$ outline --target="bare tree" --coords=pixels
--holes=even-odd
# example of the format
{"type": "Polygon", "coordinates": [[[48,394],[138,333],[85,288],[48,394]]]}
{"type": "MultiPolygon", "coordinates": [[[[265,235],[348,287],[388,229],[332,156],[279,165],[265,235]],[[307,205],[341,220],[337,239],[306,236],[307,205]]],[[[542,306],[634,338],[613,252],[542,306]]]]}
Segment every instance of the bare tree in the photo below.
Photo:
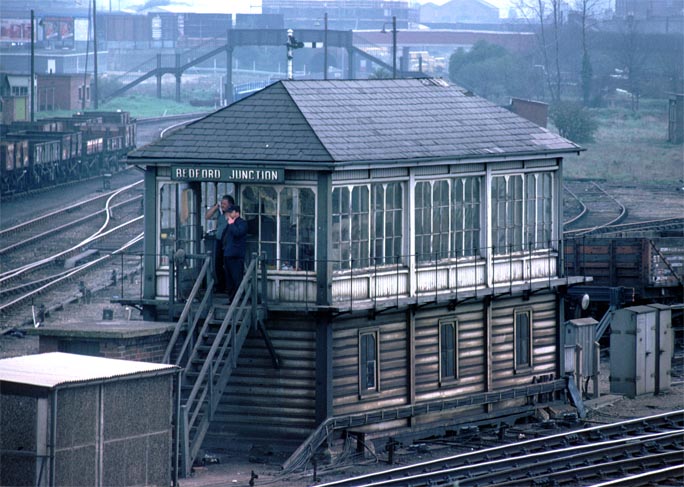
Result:
{"type": "Polygon", "coordinates": [[[563,0],[516,0],[514,6],[523,17],[531,24],[538,22],[539,27],[535,30],[537,37],[546,79],[546,84],[552,101],[558,103],[561,99],[561,74],[559,54],[561,31],[563,20],[561,5],[563,0]]]}
{"type": "Polygon", "coordinates": [[[600,0],[575,0],[575,8],[579,15],[580,20],[581,38],[582,58],[581,62],[580,75],[583,102],[586,107],[589,103],[591,97],[592,85],[593,71],[590,54],[589,45],[588,33],[591,27],[595,25],[595,10],[600,0]]]}
{"type": "Polygon", "coordinates": [[[641,92],[641,80],[646,59],[646,54],[644,48],[643,36],[638,29],[637,23],[631,15],[626,20],[622,33],[622,38],[621,47],[617,54],[619,60],[622,64],[624,70],[627,75],[628,89],[631,97],[632,111],[638,111],[641,92]]]}

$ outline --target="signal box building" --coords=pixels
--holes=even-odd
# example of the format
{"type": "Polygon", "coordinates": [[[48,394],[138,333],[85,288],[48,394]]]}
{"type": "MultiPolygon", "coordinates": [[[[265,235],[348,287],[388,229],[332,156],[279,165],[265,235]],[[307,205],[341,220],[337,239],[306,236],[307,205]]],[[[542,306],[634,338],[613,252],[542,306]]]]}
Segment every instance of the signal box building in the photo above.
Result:
{"type": "MultiPolygon", "coordinates": [[[[249,331],[243,344],[235,342],[235,364],[216,404],[209,435],[242,434],[303,439],[325,426],[324,434],[343,429],[370,438],[437,430],[529,412],[540,397],[551,398],[564,388],[561,327],[565,289],[581,279],[564,275],[562,257],[562,170],[564,158],[577,156],[581,147],[458,87],[433,79],[280,81],[128,155],[128,163],[144,168],[146,191],[144,294],[141,302],[149,319],[175,319],[186,299],[204,300],[195,276],[203,277],[202,261],[189,257],[211,250],[205,236],[215,223],[204,219],[205,209],[226,193],[233,195],[249,225],[251,252],[263,256],[254,274],[246,274],[245,285],[254,280],[251,301],[258,309],[260,326],[249,331]]],[[[222,299],[206,290],[216,307],[222,299]]]]}

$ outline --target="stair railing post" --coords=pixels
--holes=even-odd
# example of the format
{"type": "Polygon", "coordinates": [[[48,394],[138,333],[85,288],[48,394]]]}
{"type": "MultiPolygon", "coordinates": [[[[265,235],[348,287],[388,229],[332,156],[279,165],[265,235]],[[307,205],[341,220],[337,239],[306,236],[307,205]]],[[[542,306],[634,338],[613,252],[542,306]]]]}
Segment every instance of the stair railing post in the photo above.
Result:
{"type": "MultiPolygon", "coordinates": [[[[237,365],[236,337],[236,328],[238,324],[235,315],[238,313],[234,313],[232,317],[232,322],[230,325],[230,336],[229,338],[231,362],[232,368],[235,368],[237,365]]],[[[236,310],[237,312],[237,308],[233,308],[236,310]]]]}
{"type": "Polygon", "coordinates": [[[169,316],[172,321],[174,319],[175,309],[175,281],[176,277],[175,260],[172,251],[169,255],[169,316]]]}
{"type": "Polygon", "coordinates": [[[266,253],[262,252],[260,259],[261,275],[261,281],[260,285],[261,289],[261,303],[265,305],[267,303],[268,297],[267,293],[268,291],[267,284],[268,286],[267,279],[267,268],[266,253]]]}
{"type": "Polygon", "coordinates": [[[255,263],[251,278],[251,298],[252,320],[252,326],[255,331],[257,327],[257,312],[258,290],[258,264],[257,260],[258,256],[257,253],[252,253],[252,259],[255,263]]]}
{"type": "Polygon", "coordinates": [[[213,362],[209,364],[208,385],[208,390],[209,402],[208,407],[209,405],[208,417],[209,421],[213,421],[214,411],[214,388],[213,384],[214,370],[214,366],[213,362]]]}
{"type": "Polygon", "coordinates": [[[184,474],[184,477],[188,477],[191,472],[190,445],[189,441],[188,420],[188,415],[187,404],[181,405],[181,413],[180,417],[181,435],[182,449],[181,453],[182,461],[182,470],[184,474]]]}

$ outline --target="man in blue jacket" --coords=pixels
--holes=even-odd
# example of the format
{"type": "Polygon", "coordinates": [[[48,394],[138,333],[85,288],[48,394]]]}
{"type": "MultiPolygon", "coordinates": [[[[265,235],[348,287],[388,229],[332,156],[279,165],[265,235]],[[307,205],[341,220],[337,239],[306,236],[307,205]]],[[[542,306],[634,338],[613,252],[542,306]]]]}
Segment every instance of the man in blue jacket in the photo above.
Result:
{"type": "Polygon", "coordinates": [[[246,221],[240,217],[240,207],[236,205],[232,205],[227,210],[225,214],[227,222],[227,226],[223,232],[222,240],[223,244],[223,259],[225,275],[226,289],[229,299],[233,300],[244,275],[244,265],[246,249],[247,232],[248,228],[246,221]]]}

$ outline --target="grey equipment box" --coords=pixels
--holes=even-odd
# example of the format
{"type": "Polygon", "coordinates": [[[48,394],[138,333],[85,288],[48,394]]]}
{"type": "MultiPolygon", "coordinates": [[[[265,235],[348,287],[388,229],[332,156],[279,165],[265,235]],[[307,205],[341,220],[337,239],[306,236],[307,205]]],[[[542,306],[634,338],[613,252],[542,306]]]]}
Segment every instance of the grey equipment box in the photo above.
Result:
{"type": "Polygon", "coordinates": [[[669,307],[660,305],[650,305],[648,306],[636,306],[617,310],[611,324],[610,347],[611,364],[610,391],[632,397],[648,393],[658,393],[670,387],[671,361],[673,346],[672,342],[671,315],[669,307]]]}

